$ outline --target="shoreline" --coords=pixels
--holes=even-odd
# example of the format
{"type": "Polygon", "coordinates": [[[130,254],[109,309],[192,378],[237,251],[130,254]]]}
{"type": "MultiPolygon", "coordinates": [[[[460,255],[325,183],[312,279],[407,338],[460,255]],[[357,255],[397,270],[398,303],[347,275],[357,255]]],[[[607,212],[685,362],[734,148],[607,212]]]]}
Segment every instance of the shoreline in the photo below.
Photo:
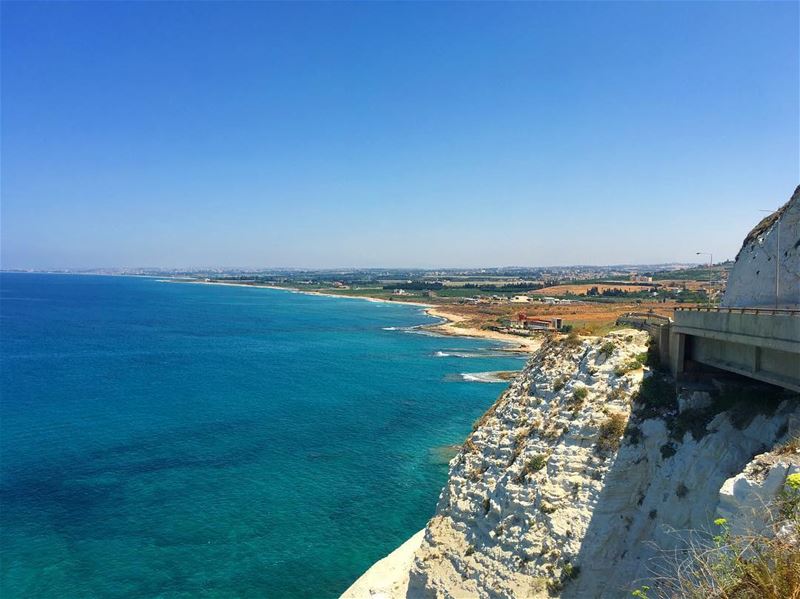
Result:
{"type": "Polygon", "coordinates": [[[344,295],[279,286],[193,280],[182,280],[162,278],[164,282],[170,282],[260,288],[278,290],[309,295],[345,299],[355,299],[378,303],[413,306],[423,308],[425,313],[429,316],[442,319],[444,322],[419,325],[420,329],[442,336],[476,338],[499,342],[508,346],[499,349],[512,353],[532,354],[541,347],[543,340],[538,338],[526,337],[521,337],[505,333],[471,327],[465,327],[458,325],[465,320],[463,316],[446,311],[446,306],[428,303],[405,301],[398,301],[359,295],[344,295]]]}
{"type": "Polygon", "coordinates": [[[439,306],[431,306],[425,310],[427,315],[444,319],[444,323],[425,325],[420,328],[445,336],[460,336],[486,339],[514,346],[501,349],[505,351],[517,353],[532,354],[540,348],[544,341],[543,339],[530,337],[522,337],[490,330],[471,327],[466,327],[459,325],[465,320],[463,316],[449,312],[439,306]]]}

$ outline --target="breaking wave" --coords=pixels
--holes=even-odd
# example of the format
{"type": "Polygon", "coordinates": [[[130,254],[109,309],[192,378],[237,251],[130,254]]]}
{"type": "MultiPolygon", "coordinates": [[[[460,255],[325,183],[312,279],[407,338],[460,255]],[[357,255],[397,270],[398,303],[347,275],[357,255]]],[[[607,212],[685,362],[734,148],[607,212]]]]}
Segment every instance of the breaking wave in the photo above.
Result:
{"type": "Polygon", "coordinates": [[[508,383],[507,375],[507,371],[490,371],[486,372],[460,373],[454,377],[457,380],[468,382],[491,383],[508,383]]]}
{"type": "Polygon", "coordinates": [[[500,350],[491,350],[474,352],[457,350],[446,350],[442,351],[438,351],[434,352],[434,357],[475,358],[509,357],[508,352],[504,352],[500,350]]]}

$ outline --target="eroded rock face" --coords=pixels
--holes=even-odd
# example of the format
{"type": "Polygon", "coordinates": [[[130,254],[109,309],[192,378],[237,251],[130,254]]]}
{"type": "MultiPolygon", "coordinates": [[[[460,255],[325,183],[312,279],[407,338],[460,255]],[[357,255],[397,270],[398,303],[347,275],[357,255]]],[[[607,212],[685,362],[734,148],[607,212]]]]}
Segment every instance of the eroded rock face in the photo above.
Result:
{"type": "Polygon", "coordinates": [[[756,456],[742,472],[726,480],[719,492],[718,516],[725,519],[732,535],[768,534],[779,516],[775,512],[774,503],[785,486],[788,476],[800,472],[800,450],[791,452],[771,452],[756,456]]]}
{"type": "Polygon", "coordinates": [[[741,422],[728,412],[720,412],[704,426],[684,433],[677,441],[666,419],[648,419],[641,423],[641,442],[637,445],[624,445],[617,456],[617,466],[605,479],[606,488],[593,515],[593,522],[584,538],[580,554],[581,576],[574,584],[566,587],[563,597],[629,597],[631,590],[645,584],[653,585],[652,576],[669,572],[670,550],[683,548],[691,535],[709,536],[717,532],[715,524],[721,489],[729,478],[742,471],[754,456],[786,438],[788,423],[800,415],[800,402],[786,399],[773,413],[757,414],[748,422],[741,422]]]}
{"type": "Polygon", "coordinates": [[[647,333],[621,330],[602,339],[546,343],[485,416],[451,464],[449,479],[411,567],[407,597],[467,598],[534,597],[625,597],[659,571],[659,561],[667,550],[680,547],[685,540],[682,530],[711,531],[726,480],[742,471],[751,459],[791,434],[800,415],[800,401],[786,400],[759,414],[759,405],[747,417],[727,412],[714,414],[704,399],[679,411],[677,401],[632,399],[645,381],[650,394],[657,377],[639,366],[647,347],[647,333]],[[624,439],[621,430],[629,420],[624,439]]]}
{"type": "Polygon", "coordinates": [[[638,389],[644,373],[636,359],[647,352],[647,333],[626,330],[601,340],[551,343],[542,348],[486,415],[451,465],[450,476],[411,569],[409,596],[463,597],[543,597],[560,586],[560,580],[574,576],[582,542],[603,491],[606,475],[614,467],[616,450],[629,415],[631,394],[638,389]]]}
{"type": "Polygon", "coordinates": [[[722,305],[726,307],[769,307],[800,308],[800,186],[789,201],[778,211],[762,220],[747,236],[730,273],[722,305]],[[776,278],[779,273],[780,283],[776,299],[776,278]],[[780,267],[776,269],[776,258],[780,267]]]}

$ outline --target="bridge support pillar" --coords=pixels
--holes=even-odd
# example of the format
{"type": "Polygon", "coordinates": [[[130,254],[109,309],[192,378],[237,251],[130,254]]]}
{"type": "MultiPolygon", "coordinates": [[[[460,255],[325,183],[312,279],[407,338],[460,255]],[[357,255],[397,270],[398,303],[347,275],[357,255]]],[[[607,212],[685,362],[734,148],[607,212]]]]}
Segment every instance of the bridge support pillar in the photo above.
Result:
{"type": "Polygon", "coordinates": [[[684,372],[685,346],[685,334],[672,332],[670,334],[669,352],[670,356],[670,368],[673,375],[677,378],[684,372]]]}
{"type": "Polygon", "coordinates": [[[752,363],[752,373],[758,373],[761,369],[761,348],[758,346],[753,346],[752,363]]]}

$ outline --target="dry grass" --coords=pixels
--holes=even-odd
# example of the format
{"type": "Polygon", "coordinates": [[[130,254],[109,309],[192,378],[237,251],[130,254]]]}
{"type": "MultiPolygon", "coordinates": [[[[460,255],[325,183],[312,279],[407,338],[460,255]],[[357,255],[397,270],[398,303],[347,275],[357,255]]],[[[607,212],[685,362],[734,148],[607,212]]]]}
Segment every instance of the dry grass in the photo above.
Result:
{"type": "Polygon", "coordinates": [[[633,285],[624,283],[616,284],[608,284],[591,283],[587,284],[573,284],[557,285],[536,290],[531,293],[543,296],[561,296],[570,293],[578,295],[585,294],[590,288],[597,288],[600,293],[606,290],[617,289],[630,292],[648,291],[652,286],[633,285]]]}
{"type": "Polygon", "coordinates": [[[740,536],[735,538],[728,538],[711,547],[694,546],[688,553],[688,557],[678,565],[678,571],[674,578],[663,578],[658,581],[658,588],[652,596],[667,599],[800,599],[800,546],[764,536],[740,536]]]}
{"type": "Polygon", "coordinates": [[[623,413],[616,412],[609,415],[607,419],[601,424],[598,438],[596,446],[598,450],[606,452],[615,451],[619,448],[622,436],[625,430],[627,423],[627,418],[623,413]]]}
{"type": "Polygon", "coordinates": [[[458,321],[459,326],[469,328],[486,329],[498,326],[501,319],[515,319],[521,311],[530,317],[547,319],[557,317],[563,318],[564,324],[572,325],[577,332],[587,335],[602,335],[615,328],[617,318],[624,313],[635,311],[639,312],[652,310],[659,315],[672,316],[674,310],[679,304],[674,302],[662,303],[645,301],[640,304],[633,302],[603,303],[588,302],[565,305],[531,304],[516,304],[502,303],[473,305],[456,303],[452,300],[441,298],[431,298],[428,300],[446,313],[454,315],[458,321]]]}
{"type": "Polygon", "coordinates": [[[796,453],[800,453],[800,434],[775,449],[775,453],[782,455],[792,454],[796,453]]]}
{"type": "Polygon", "coordinates": [[[709,539],[692,538],[686,551],[674,556],[665,575],[657,577],[653,590],[639,591],[638,597],[673,599],[800,599],[800,475],[789,476],[786,485],[777,502],[764,508],[775,517],[767,532],[731,535],[728,522],[723,519],[717,520],[718,534],[709,539]],[[778,535],[777,531],[794,529],[794,533],[778,535]]]}

